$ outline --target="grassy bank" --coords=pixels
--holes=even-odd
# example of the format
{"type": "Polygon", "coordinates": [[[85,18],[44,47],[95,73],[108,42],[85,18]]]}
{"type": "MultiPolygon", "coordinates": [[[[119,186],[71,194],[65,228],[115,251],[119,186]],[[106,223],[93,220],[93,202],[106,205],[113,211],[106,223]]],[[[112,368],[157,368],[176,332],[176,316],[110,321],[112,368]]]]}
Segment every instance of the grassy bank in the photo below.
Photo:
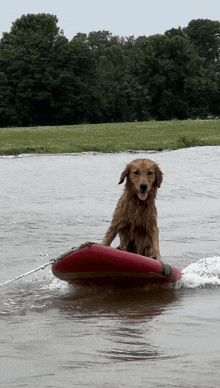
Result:
{"type": "Polygon", "coordinates": [[[220,145],[220,120],[188,120],[184,121],[169,121],[159,122],[153,121],[145,122],[102,124],[92,125],[88,124],[82,125],[51,127],[13,128],[6,128],[0,129],[0,155],[17,155],[23,153],[69,153],[89,151],[108,152],[115,152],[133,150],[155,150],[176,149],[193,146],[220,145]]]}

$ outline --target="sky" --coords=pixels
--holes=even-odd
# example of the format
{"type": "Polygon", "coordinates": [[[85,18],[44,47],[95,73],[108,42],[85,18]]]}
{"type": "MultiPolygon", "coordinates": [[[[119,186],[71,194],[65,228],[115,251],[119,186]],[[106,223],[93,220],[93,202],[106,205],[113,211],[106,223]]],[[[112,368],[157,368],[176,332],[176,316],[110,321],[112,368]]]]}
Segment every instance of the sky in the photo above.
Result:
{"type": "Polygon", "coordinates": [[[105,30],[121,37],[127,37],[132,35],[136,38],[143,35],[148,36],[156,34],[162,34],[171,28],[186,27],[192,19],[207,19],[220,21],[220,0],[114,0],[29,0],[6,0],[1,8],[0,17],[0,39],[3,32],[10,32],[12,23],[23,15],[45,13],[56,15],[59,21],[57,26],[64,31],[64,34],[70,41],[78,32],[87,33],[94,31],[105,30]]]}

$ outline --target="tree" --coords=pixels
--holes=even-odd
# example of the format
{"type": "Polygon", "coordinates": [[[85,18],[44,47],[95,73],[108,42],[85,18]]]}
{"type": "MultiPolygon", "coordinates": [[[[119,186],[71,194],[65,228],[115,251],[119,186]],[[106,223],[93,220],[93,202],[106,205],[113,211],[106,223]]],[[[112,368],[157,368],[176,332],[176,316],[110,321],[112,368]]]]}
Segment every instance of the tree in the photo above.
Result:
{"type": "Polygon", "coordinates": [[[160,120],[164,120],[176,118],[183,119],[194,116],[199,115],[199,112],[208,113],[208,86],[203,76],[203,62],[194,49],[189,40],[179,36],[175,36],[155,35],[138,42],[137,49],[139,53],[136,66],[136,76],[138,77],[140,86],[146,85],[151,100],[149,113],[151,117],[160,120]],[[194,98],[190,98],[192,94],[194,98]]]}
{"type": "MultiPolygon", "coordinates": [[[[16,125],[29,126],[37,125],[68,124],[80,123],[88,120],[92,110],[91,106],[94,101],[93,96],[94,92],[93,87],[96,82],[94,56],[87,44],[80,40],[69,42],[57,26],[58,20],[56,16],[45,14],[23,16],[14,23],[10,33],[4,33],[0,45],[0,69],[3,73],[4,84],[10,94],[8,104],[14,107],[15,114],[14,118],[16,125]]],[[[6,110],[4,114],[8,117],[6,110]]]]}
{"type": "Polygon", "coordinates": [[[76,34],[76,35],[71,42],[79,41],[87,44],[94,56],[96,69],[97,82],[95,90],[95,95],[93,109],[90,113],[93,113],[92,118],[90,115],[90,120],[98,122],[106,122],[132,120],[135,114],[131,112],[131,107],[129,102],[130,100],[130,85],[136,82],[127,74],[129,55],[135,40],[134,37],[122,38],[118,36],[114,36],[108,31],[93,31],[87,35],[82,33],[76,34]]]}
{"type": "Polygon", "coordinates": [[[190,21],[187,27],[183,29],[185,33],[189,38],[196,48],[200,56],[205,58],[207,61],[212,62],[219,60],[220,54],[220,21],[212,21],[208,19],[198,19],[190,21]]]}
{"type": "Polygon", "coordinates": [[[178,29],[174,28],[171,29],[166,31],[164,35],[168,37],[181,36],[179,37],[185,38],[186,36],[186,35],[181,27],[178,27],[178,29]]]}
{"type": "Polygon", "coordinates": [[[56,16],[45,14],[33,15],[29,14],[26,16],[24,15],[13,23],[10,33],[4,33],[0,43],[0,68],[4,73],[7,79],[8,88],[13,91],[10,98],[10,104],[15,107],[17,124],[22,125],[49,124],[52,116],[51,103],[52,96],[48,84],[50,80],[50,71],[48,71],[51,66],[51,60],[50,55],[59,36],[61,35],[57,26],[57,20],[56,16]]]}
{"type": "Polygon", "coordinates": [[[12,91],[10,87],[8,85],[8,81],[6,76],[4,72],[0,72],[0,127],[7,127],[8,125],[12,125],[16,124],[16,112],[13,106],[10,102],[12,95],[12,91]]]}
{"type": "Polygon", "coordinates": [[[199,19],[191,21],[186,28],[169,29],[164,35],[141,36],[136,39],[132,36],[126,38],[112,35],[108,30],[87,33],[79,33],[69,42],[57,25],[58,21],[56,16],[48,14],[29,15],[24,15],[13,23],[10,33],[4,33],[0,43],[0,126],[16,126],[74,124],[88,122],[92,123],[157,119],[166,120],[175,118],[183,119],[211,114],[219,114],[219,79],[220,69],[219,52],[220,22],[199,19]]]}
{"type": "Polygon", "coordinates": [[[54,119],[57,124],[74,124],[84,122],[89,122],[94,120],[95,113],[96,95],[95,91],[97,82],[96,67],[93,54],[87,45],[81,40],[73,40],[68,43],[67,41],[63,42],[63,38],[59,38],[54,46],[53,59],[53,68],[52,79],[50,83],[51,92],[53,97],[54,119]]]}

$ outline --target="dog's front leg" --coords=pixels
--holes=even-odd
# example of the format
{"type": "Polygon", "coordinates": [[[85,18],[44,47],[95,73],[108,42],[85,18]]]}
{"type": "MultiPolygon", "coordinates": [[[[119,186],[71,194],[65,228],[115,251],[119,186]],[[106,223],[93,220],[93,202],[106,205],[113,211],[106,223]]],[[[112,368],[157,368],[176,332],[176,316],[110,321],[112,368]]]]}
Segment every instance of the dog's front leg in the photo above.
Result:
{"type": "Polygon", "coordinates": [[[159,247],[159,231],[157,227],[155,227],[153,232],[152,247],[153,254],[151,255],[154,257],[158,260],[161,261],[161,259],[159,247]]]}
{"type": "Polygon", "coordinates": [[[118,233],[121,228],[121,199],[120,199],[116,207],[111,224],[106,233],[102,242],[102,245],[109,246],[110,246],[112,242],[118,233]]]}
{"type": "Polygon", "coordinates": [[[106,233],[102,242],[102,245],[109,246],[110,246],[112,242],[116,236],[118,232],[114,227],[110,226],[106,233]]]}

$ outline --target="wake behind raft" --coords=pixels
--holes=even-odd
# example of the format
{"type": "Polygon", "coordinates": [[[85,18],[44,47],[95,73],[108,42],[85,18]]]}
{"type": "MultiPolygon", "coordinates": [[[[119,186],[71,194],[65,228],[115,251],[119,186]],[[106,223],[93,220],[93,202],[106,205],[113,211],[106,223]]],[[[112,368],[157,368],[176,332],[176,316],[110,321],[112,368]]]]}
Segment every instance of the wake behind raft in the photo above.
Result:
{"type": "Polygon", "coordinates": [[[181,279],[182,275],[181,271],[174,267],[154,259],[143,256],[133,253],[123,251],[113,248],[100,245],[93,243],[86,243],[77,248],[74,248],[59,257],[52,265],[52,273],[61,280],[67,281],[70,284],[87,285],[104,286],[111,285],[119,287],[142,286],[153,284],[166,285],[175,286],[177,282],[181,279]]]}

